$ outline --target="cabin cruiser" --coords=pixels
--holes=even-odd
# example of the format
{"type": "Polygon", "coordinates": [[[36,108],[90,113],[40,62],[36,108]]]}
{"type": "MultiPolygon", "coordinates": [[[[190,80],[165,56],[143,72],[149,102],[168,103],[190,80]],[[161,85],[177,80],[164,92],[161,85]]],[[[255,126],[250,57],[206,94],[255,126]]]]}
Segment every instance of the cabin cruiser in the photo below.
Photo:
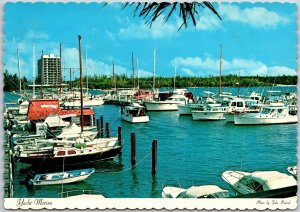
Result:
{"type": "Polygon", "coordinates": [[[298,121],[297,115],[293,115],[289,114],[289,107],[284,105],[283,103],[271,103],[268,105],[264,106],[260,112],[258,113],[249,113],[237,115],[234,116],[234,124],[237,125],[254,125],[273,124],[280,124],[297,123],[298,121]]]}
{"type": "Polygon", "coordinates": [[[121,116],[122,120],[132,123],[142,123],[149,122],[149,118],[145,113],[145,107],[142,106],[136,103],[134,103],[128,106],[122,107],[121,112],[121,116]]]}
{"type": "Polygon", "coordinates": [[[197,103],[192,103],[185,105],[178,105],[178,109],[179,115],[192,115],[192,110],[198,110],[201,108],[205,107],[205,105],[214,106],[220,106],[221,104],[219,103],[214,99],[215,93],[207,91],[204,91],[202,94],[201,98],[199,99],[197,103]]]}
{"type": "Polygon", "coordinates": [[[185,105],[189,103],[189,98],[185,96],[186,89],[176,89],[170,97],[163,101],[144,101],[145,106],[148,111],[177,111],[178,109],[178,105],[185,105]]]}
{"type": "Polygon", "coordinates": [[[297,182],[294,177],[277,171],[258,171],[251,173],[252,172],[232,171],[226,171],[222,173],[222,179],[230,185],[237,193],[242,194],[248,194],[261,192],[271,190],[294,186],[296,186],[297,182]]]}

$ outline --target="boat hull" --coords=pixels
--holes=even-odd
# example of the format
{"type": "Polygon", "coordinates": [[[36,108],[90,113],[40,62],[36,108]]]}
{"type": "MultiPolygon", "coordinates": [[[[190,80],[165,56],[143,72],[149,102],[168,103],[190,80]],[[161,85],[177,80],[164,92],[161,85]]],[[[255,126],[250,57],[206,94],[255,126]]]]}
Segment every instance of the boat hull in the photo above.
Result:
{"type": "Polygon", "coordinates": [[[148,111],[177,111],[178,109],[178,107],[177,107],[179,103],[170,102],[166,102],[162,101],[160,102],[144,102],[145,106],[148,111]]]}
{"type": "Polygon", "coordinates": [[[91,154],[79,155],[74,156],[58,157],[54,157],[48,154],[40,155],[39,155],[35,157],[15,156],[19,159],[20,162],[35,165],[57,166],[63,166],[73,165],[92,162],[112,159],[120,153],[122,146],[118,146],[113,148],[107,148],[109,149],[103,151],[91,154]]]}
{"type": "Polygon", "coordinates": [[[123,120],[130,123],[145,123],[149,122],[149,117],[147,116],[143,116],[135,117],[122,115],[121,117],[122,119],[123,120]]]}
{"type": "Polygon", "coordinates": [[[225,119],[224,114],[224,112],[205,111],[192,111],[192,114],[193,120],[223,120],[225,119]]]}
{"type": "Polygon", "coordinates": [[[277,124],[288,124],[297,123],[298,121],[298,120],[297,116],[292,116],[280,118],[276,117],[252,117],[240,115],[235,115],[234,118],[234,124],[237,125],[258,125],[277,124]]]}
{"type": "Polygon", "coordinates": [[[88,174],[86,175],[73,177],[59,180],[55,180],[39,181],[31,181],[32,185],[37,186],[52,185],[63,184],[67,184],[71,183],[80,182],[84,180],[90,176],[90,174],[88,174]]]}

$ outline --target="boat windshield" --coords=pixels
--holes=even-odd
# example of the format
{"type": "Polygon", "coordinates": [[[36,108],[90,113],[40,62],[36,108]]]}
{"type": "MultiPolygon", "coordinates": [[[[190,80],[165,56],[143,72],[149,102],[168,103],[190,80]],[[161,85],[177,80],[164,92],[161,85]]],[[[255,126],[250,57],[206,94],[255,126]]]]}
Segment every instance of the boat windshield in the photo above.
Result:
{"type": "Polygon", "coordinates": [[[265,114],[270,114],[272,110],[271,108],[263,108],[262,113],[265,114]]]}

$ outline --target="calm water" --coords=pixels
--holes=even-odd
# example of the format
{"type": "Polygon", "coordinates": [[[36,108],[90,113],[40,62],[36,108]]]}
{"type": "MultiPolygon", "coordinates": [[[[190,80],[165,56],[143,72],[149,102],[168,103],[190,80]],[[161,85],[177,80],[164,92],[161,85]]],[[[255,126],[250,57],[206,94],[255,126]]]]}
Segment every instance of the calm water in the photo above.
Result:
{"type": "MultiPolygon", "coordinates": [[[[297,124],[287,125],[245,126],[235,126],[224,121],[204,122],[194,121],[188,116],[180,117],[177,112],[148,112],[151,122],[144,124],[131,124],[121,121],[119,114],[120,107],[112,105],[104,105],[94,108],[97,119],[100,115],[104,115],[104,121],[110,123],[111,135],[117,135],[117,127],[122,125],[124,144],[122,157],[106,162],[100,162],[89,167],[94,167],[98,170],[83,182],[63,186],[64,191],[79,189],[85,189],[97,191],[107,197],[124,197],[159,198],[163,187],[169,185],[185,187],[196,185],[214,184],[226,189],[231,190],[227,184],[221,179],[222,172],[231,169],[241,169],[245,171],[268,170],[276,170],[287,173],[287,166],[296,164],[297,130],[297,124]],[[135,132],[137,140],[137,166],[131,170],[130,157],[130,132],[135,132]],[[158,140],[158,150],[157,173],[155,177],[151,175],[151,147],[153,138],[158,140]]],[[[62,186],[49,186],[29,188],[19,183],[24,179],[28,166],[17,162],[14,184],[14,191],[15,197],[55,197],[62,190],[62,186]]],[[[295,92],[296,87],[276,87],[276,90],[291,91],[295,92]]],[[[16,97],[6,92],[4,101],[10,101],[16,97]]],[[[204,89],[193,89],[194,93],[198,96],[204,89]]],[[[222,90],[236,93],[236,91],[228,88],[222,90]]],[[[252,90],[262,92],[253,87],[252,90]]],[[[216,88],[209,91],[217,91],[216,88]]],[[[242,90],[246,95],[246,89],[242,90]]]]}

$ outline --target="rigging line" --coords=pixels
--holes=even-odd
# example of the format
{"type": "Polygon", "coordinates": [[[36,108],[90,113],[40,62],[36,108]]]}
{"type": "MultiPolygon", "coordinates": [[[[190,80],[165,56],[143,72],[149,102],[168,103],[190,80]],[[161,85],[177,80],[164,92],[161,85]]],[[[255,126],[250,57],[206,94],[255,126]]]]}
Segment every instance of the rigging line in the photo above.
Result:
{"type": "Polygon", "coordinates": [[[124,170],[115,172],[105,171],[95,171],[95,173],[103,173],[116,174],[126,172],[130,170],[131,170],[136,167],[144,161],[151,153],[149,152],[150,153],[146,154],[146,156],[141,160],[137,163],[136,164],[136,165],[124,170]]]}

